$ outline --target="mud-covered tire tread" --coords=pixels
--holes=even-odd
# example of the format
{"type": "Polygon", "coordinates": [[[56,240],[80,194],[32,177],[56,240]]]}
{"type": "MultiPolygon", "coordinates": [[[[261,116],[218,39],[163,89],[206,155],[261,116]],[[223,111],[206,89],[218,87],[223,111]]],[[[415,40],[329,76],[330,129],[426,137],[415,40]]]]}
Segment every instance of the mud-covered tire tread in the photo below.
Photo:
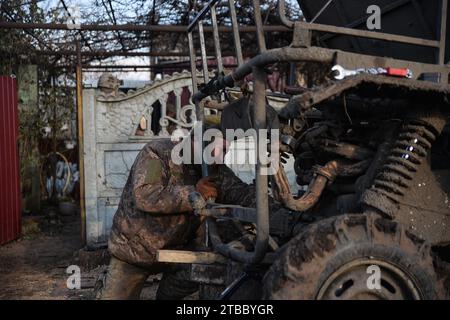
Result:
{"type": "Polygon", "coordinates": [[[264,277],[263,298],[268,299],[315,299],[320,288],[327,278],[342,265],[358,258],[371,257],[386,260],[394,264],[414,279],[423,299],[442,299],[446,298],[443,280],[438,278],[433,267],[433,260],[430,246],[394,221],[385,219],[373,214],[352,214],[335,217],[317,222],[292,239],[285,247],[264,277]]]}

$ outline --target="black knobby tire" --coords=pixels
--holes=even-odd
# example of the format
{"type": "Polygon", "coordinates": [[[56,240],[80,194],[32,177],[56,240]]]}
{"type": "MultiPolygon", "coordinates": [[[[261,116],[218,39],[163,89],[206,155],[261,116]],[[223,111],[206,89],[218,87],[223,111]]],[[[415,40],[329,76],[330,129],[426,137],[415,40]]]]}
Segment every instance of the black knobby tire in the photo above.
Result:
{"type": "Polygon", "coordinates": [[[265,299],[438,299],[445,298],[445,291],[441,279],[437,278],[433,265],[433,259],[429,245],[408,232],[399,224],[376,215],[355,214],[335,217],[315,223],[294,238],[287,244],[265,276],[263,294],[265,299]],[[377,266],[381,276],[377,286],[373,286],[373,278],[369,279],[373,271],[373,266],[377,266]],[[367,272],[370,265],[370,273],[367,272]]]}

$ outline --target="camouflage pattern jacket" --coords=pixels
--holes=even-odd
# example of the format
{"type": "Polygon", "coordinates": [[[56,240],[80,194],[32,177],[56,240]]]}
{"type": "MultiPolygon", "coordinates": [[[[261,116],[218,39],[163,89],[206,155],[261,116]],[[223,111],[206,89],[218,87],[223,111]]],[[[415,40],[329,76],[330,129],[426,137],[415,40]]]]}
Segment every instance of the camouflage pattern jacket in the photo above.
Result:
{"type": "MultiPolygon", "coordinates": [[[[138,155],[132,167],[114,218],[108,246],[112,255],[121,260],[142,267],[154,267],[157,249],[173,249],[180,248],[195,237],[195,233],[200,224],[200,219],[192,213],[192,209],[188,201],[188,194],[195,190],[195,184],[201,177],[200,172],[191,165],[176,165],[171,160],[171,151],[175,144],[169,139],[159,139],[148,143],[138,155]]],[[[219,192],[218,203],[238,204],[251,207],[255,207],[255,188],[243,182],[225,165],[220,165],[214,176],[219,192]]]]}

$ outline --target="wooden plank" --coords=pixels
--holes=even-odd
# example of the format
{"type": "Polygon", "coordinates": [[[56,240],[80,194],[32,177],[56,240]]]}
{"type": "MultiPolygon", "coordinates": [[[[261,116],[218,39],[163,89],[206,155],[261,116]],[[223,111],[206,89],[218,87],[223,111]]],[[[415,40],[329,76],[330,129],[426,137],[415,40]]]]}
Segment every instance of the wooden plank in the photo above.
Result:
{"type": "Polygon", "coordinates": [[[209,252],[199,252],[179,250],[158,250],[156,257],[158,262],[173,263],[183,263],[190,264],[195,263],[202,264],[225,263],[227,262],[227,259],[221,255],[215,253],[209,252]]]}

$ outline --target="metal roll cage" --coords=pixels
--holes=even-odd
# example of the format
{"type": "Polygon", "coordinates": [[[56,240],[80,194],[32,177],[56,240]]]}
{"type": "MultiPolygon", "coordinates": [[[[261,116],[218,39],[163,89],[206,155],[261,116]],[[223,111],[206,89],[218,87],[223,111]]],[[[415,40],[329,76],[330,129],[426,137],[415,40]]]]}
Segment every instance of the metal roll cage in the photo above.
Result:
{"type": "MultiPolygon", "coordinates": [[[[260,9],[260,0],[254,0],[253,5],[259,51],[258,55],[244,64],[234,1],[228,0],[238,68],[228,75],[222,75],[223,67],[215,8],[219,0],[211,0],[202,8],[187,28],[193,89],[192,101],[195,105],[197,120],[202,122],[204,118],[204,109],[202,100],[228,87],[232,87],[253,72],[254,79],[254,130],[266,129],[266,76],[265,67],[276,62],[310,62],[335,63],[337,59],[341,59],[347,63],[347,67],[351,67],[355,57],[359,59],[358,64],[370,66],[374,62],[374,57],[365,55],[310,46],[307,35],[312,31],[316,31],[396,42],[439,48],[439,64],[426,64],[387,58],[384,60],[392,66],[407,66],[416,72],[416,80],[421,72],[433,72],[440,73],[443,79],[448,79],[449,68],[444,65],[445,47],[445,31],[447,16],[447,0],[443,0],[443,9],[441,25],[441,39],[437,41],[391,34],[311,23],[290,21],[285,14],[285,0],[278,0],[278,11],[282,24],[294,30],[293,44],[289,47],[267,50],[265,41],[260,9]],[[210,12],[214,44],[219,74],[213,80],[209,79],[205,40],[203,32],[203,18],[210,12]],[[196,60],[193,37],[193,32],[197,27],[201,49],[201,57],[205,87],[199,91],[196,76],[196,60]],[[295,38],[303,40],[296,42],[295,38]]],[[[260,157],[258,137],[255,143],[257,149],[256,174],[256,244],[253,252],[242,251],[223,243],[218,234],[215,221],[208,217],[210,239],[214,249],[226,257],[248,264],[255,264],[261,262],[266,255],[269,239],[268,184],[267,175],[261,175],[262,164],[260,157]]],[[[208,173],[206,164],[202,162],[202,173],[205,177],[208,173]]]]}

